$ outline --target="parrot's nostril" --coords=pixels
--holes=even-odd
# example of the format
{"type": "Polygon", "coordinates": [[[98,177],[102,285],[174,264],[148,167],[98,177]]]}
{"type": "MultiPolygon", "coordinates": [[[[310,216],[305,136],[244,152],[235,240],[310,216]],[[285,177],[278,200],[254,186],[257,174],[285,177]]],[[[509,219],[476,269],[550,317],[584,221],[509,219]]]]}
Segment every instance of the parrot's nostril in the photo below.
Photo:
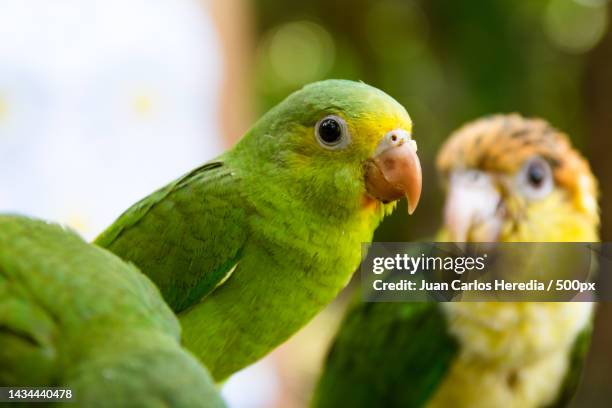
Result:
{"type": "Polygon", "coordinates": [[[402,129],[395,129],[387,133],[386,138],[388,142],[391,146],[400,146],[407,142],[411,140],[410,133],[402,129]]]}
{"type": "Polygon", "coordinates": [[[407,130],[397,128],[387,132],[379,143],[374,153],[374,156],[381,154],[388,149],[394,148],[398,148],[406,144],[407,144],[411,147],[416,151],[416,143],[411,137],[411,135],[407,130]]]}

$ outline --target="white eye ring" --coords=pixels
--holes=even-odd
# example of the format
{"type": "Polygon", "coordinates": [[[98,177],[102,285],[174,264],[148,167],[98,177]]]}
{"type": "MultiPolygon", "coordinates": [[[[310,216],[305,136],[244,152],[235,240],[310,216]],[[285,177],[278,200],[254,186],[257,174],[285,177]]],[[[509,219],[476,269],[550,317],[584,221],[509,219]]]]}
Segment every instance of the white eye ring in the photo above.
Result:
{"type": "Polygon", "coordinates": [[[529,200],[538,200],[544,198],[553,190],[554,184],[552,169],[547,161],[540,157],[536,156],[525,163],[517,175],[517,185],[522,194],[529,200]]]}
{"type": "Polygon", "coordinates": [[[332,150],[344,148],[350,143],[350,136],[346,122],[340,117],[336,115],[328,115],[317,122],[315,126],[315,136],[320,145],[325,148],[332,150]]]}

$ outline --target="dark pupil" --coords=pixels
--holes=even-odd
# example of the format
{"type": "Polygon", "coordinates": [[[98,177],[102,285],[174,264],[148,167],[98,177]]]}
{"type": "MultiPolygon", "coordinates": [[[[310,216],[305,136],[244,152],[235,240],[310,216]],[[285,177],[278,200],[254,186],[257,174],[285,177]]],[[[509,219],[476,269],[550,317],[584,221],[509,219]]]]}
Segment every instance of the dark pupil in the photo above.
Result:
{"type": "Polygon", "coordinates": [[[538,163],[539,164],[533,164],[529,166],[528,173],[528,180],[530,184],[536,187],[540,187],[544,180],[546,175],[545,170],[542,165],[538,163]]]}
{"type": "Polygon", "coordinates": [[[332,119],[324,119],[320,124],[319,131],[319,135],[322,141],[329,144],[337,142],[341,137],[341,129],[340,125],[336,120],[332,119]]]}

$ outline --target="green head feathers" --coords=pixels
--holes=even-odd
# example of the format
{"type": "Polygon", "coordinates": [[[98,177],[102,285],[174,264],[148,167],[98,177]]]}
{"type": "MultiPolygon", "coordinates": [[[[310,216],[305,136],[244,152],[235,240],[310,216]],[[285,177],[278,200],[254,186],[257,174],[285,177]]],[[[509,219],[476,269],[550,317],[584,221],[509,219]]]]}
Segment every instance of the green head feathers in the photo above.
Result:
{"type": "Polygon", "coordinates": [[[277,182],[269,184],[286,186],[286,194],[301,198],[307,206],[318,208],[331,202],[342,213],[352,213],[360,207],[381,208],[376,201],[386,203],[401,197],[404,193],[408,195],[411,207],[415,207],[420,191],[421,177],[416,150],[416,143],[411,139],[412,122],[406,110],[396,101],[384,92],[363,83],[344,80],[328,80],[308,85],[292,94],[261,118],[235,149],[242,162],[257,166],[255,173],[260,177],[273,178],[277,182]],[[389,154],[390,148],[403,146],[401,154],[389,154]],[[370,166],[375,160],[377,165],[370,166]],[[380,160],[386,150],[386,155],[380,160]]]}

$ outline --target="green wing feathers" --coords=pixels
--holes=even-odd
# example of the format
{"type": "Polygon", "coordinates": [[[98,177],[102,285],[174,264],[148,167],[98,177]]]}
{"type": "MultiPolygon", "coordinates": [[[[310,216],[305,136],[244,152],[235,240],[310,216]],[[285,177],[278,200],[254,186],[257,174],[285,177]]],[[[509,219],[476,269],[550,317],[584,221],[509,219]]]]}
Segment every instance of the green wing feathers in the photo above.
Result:
{"type": "Polygon", "coordinates": [[[12,386],[64,386],[72,389],[80,406],[99,406],[118,407],[139,405],[184,407],[201,406],[223,406],[209,375],[196,360],[180,346],[180,327],[176,318],[153,284],[133,266],[125,263],[113,254],[86,243],[75,234],[56,225],[23,217],[0,215],[0,384],[12,386]]]}
{"type": "Polygon", "coordinates": [[[108,249],[123,259],[133,263],[148,275],[160,289],[165,299],[175,312],[179,312],[198,302],[215,288],[232,269],[239,259],[248,231],[238,175],[223,161],[215,161],[201,166],[142,200],[129,209],[107,230],[96,239],[95,244],[108,249]]]}
{"type": "Polygon", "coordinates": [[[569,359],[568,370],[561,386],[557,400],[549,408],[562,408],[569,405],[576,393],[582,377],[584,365],[588,354],[593,328],[591,322],[577,337],[574,343],[569,359]]]}
{"type": "Polygon", "coordinates": [[[447,331],[446,321],[437,304],[421,303],[357,303],[347,315],[331,349],[314,397],[313,406],[318,408],[343,406],[358,407],[421,407],[430,398],[445,375],[459,347],[447,331]]]}

